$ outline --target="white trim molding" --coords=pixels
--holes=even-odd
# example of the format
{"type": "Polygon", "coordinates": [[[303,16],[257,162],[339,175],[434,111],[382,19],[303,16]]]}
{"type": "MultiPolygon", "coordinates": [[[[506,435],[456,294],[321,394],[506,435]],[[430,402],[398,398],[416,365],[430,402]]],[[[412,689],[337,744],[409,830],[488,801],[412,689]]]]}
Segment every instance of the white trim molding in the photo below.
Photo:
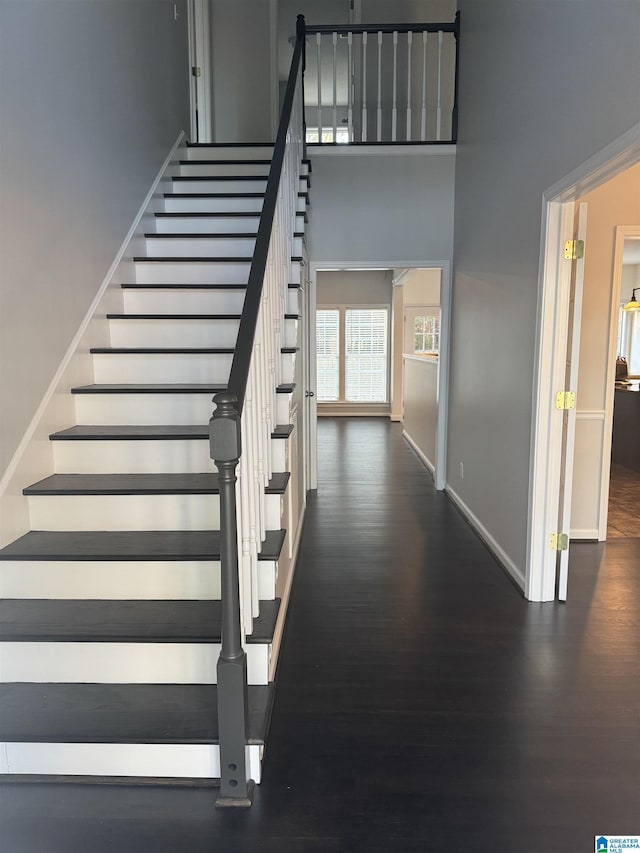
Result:
{"type": "Polygon", "coordinates": [[[504,568],[523,593],[525,589],[525,577],[522,571],[501,546],[495,538],[482,523],[457,493],[448,484],[445,488],[446,493],[480,538],[504,568]]]}
{"type": "Polygon", "coordinates": [[[431,475],[435,478],[435,467],[411,436],[409,435],[407,431],[403,429],[403,437],[412,448],[426,468],[430,471],[431,475]]]}

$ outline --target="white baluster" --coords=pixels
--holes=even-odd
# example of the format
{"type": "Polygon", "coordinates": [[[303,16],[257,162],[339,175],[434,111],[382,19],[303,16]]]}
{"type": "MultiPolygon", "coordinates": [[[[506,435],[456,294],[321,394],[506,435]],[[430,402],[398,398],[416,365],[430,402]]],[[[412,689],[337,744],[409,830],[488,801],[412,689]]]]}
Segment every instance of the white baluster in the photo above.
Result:
{"type": "Polygon", "coordinates": [[[333,140],[334,144],[337,140],[337,32],[333,32],[333,37],[333,140]]]}
{"type": "Polygon", "coordinates": [[[349,142],[353,141],[353,72],[352,51],[353,35],[350,31],[348,34],[348,96],[348,132],[349,142]]]}
{"type": "Polygon", "coordinates": [[[362,101],[362,142],[367,142],[367,58],[367,34],[365,31],[362,35],[363,56],[362,101]]]}
{"type": "Polygon", "coordinates": [[[322,91],[322,86],[321,75],[322,71],[321,52],[321,33],[317,33],[316,36],[317,58],[317,82],[318,118],[318,142],[322,142],[322,91]]]}
{"type": "Polygon", "coordinates": [[[379,31],[378,34],[378,62],[377,71],[378,75],[377,80],[377,141],[380,142],[382,137],[382,115],[381,92],[381,83],[382,77],[381,73],[382,69],[381,65],[382,47],[382,41],[383,33],[379,31]]]}
{"type": "Polygon", "coordinates": [[[421,140],[422,142],[426,141],[426,108],[427,86],[427,54],[428,32],[424,30],[422,34],[423,48],[422,77],[422,97],[421,120],[421,140]]]}
{"type": "Polygon", "coordinates": [[[437,111],[436,134],[436,139],[440,142],[441,136],[441,82],[442,60],[442,53],[443,31],[438,31],[438,64],[437,87],[437,111]]]}
{"type": "Polygon", "coordinates": [[[412,38],[413,34],[410,30],[407,34],[407,102],[406,125],[406,140],[407,142],[411,141],[412,127],[412,109],[411,105],[412,91],[412,38]]]}
{"type": "Polygon", "coordinates": [[[395,142],[397,134],[397,53],[398,35],[397,31],[393,31],[393,90],[392,113],[392,141],[395,142]]]}

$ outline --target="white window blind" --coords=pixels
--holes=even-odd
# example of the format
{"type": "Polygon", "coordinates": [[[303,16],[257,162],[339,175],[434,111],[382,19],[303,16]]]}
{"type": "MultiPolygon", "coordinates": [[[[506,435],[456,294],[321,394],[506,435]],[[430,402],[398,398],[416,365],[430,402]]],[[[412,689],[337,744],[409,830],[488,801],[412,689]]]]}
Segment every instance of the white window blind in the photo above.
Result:
{"type": "Polygon", "coordinates": [[[339,400],[339,349],[340,345],[339,324],[339,310],[317,310],[317,330],[316,334],[317,344],[316,350],[317,360],[317,398],[319,402],[334,402],[339,400]]]}
{"type": "Polygon", "coordinates": [[[387,402],[387,361],[388,315],[387,309],[345,309],[345,397],[347,402],[387,402]]]}

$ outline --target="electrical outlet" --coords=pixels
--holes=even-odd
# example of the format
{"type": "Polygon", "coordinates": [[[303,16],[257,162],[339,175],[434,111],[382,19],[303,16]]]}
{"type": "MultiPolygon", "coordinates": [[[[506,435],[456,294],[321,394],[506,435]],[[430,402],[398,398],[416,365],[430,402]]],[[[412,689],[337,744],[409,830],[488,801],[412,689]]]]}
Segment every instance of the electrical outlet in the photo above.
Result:
{"type": "Polygon", "coordinates": [[[463,463],[464,462],[460,461],[460,478],[463,479],[464,479],[464,468],[463,463]]]}

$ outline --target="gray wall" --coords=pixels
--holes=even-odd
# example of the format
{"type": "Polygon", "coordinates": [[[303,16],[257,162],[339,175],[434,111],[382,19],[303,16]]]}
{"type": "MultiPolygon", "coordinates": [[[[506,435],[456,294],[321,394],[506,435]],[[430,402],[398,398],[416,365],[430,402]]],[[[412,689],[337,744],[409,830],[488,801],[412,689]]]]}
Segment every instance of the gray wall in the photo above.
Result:
{"type": "Polygon", "coordinates": [[[462,27],[460,71],[460,128],[456,172],[454,279],[448,461],[449,483],[521,570],[525,560],[533,367],[542,192],[627,130],[640,119],[640,99],[638,95],[640,6],[637,0],[531,0],[460,0],[462,27]],[[459,462],[464,460],[464,481],[459,478],[459,462]]]}
{"type": "Polygon", "coordinates": [[[267,142],[272,139],[271,124],[271,77],[270,6],[268,0],[211,0],[213,102],[213,136],[215,142],[267,142]]]}
{"type": "Polygon", "coordinates": [[[380,262],[387,266],[400,266],[402,262],[446,260],[452,257],[455,155],[428,155],[326,155],[309,148],[313,166],[311,196],[309,257],[313,262],[336,261],[346,262],[369,261],[380,262]]]}
{"type": "Polygon", "coordinates": [[[4,471],[115,256],[160,166],[181,129],[189,130],[186,2],[178,0],[179,19],[174,21],[173,0],[97,0],[82,3],[75,0],[2,0],[0,7],[0,373],[0,473],[4,471]]]}

